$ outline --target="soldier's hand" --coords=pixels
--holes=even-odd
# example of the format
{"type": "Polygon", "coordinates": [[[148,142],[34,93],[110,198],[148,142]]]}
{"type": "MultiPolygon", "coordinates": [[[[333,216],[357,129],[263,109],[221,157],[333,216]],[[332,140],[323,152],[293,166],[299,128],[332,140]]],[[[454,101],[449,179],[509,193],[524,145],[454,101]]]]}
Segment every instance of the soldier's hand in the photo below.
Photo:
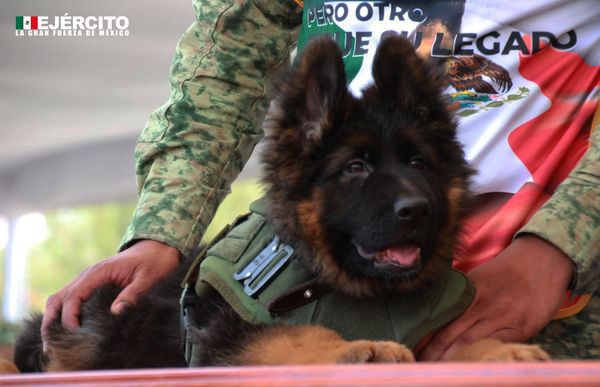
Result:
{"type": "Polygon", "coordinates": [[[506,342],[520,342],[530,339],[548,324],[563,302],[565,293],[572,276],[573,268],[570,258],[548,242],[535,236],[523,236],[514,241],[511,245],[494,259],[470,272],[468,276],[476,288],[476,296],[468,310],[456,320],[435,334],[419,357],[423,360],[432,360],[447,359],[461,347],[483,338],[496,338],[506,342]]]}
{"type": "Polygon", "coordinates": [[[142,240],[116,255],[106,259],[90,267],[84,271],[69,284],[48,299],[42,325],[42,339],[45,350],[47,335],[47,326],[61,314],[61,324],[73,328],[79,326],[79,315],[82,302],[88,299],[94,290],[106,284],[115,284],[123,288],[111,306],[111,312],[118,315],[125,307],[135,304],[139,296],[148,290],[158,281],[166,276],[178,266],[180,259],[180,254],[178,250],[168,245],[150,240],[142,240]]]}

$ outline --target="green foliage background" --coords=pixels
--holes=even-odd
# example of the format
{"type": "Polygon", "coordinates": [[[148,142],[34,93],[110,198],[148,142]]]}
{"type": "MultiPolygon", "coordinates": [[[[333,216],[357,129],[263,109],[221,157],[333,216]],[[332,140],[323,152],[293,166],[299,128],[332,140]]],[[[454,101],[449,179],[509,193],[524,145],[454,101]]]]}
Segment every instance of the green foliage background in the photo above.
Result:
{"type": "MultiPolygon", "coordinates": [[[[43,310],[47,297],[61,288],[87,267],[105,258],[115,254],[125,230],[129,223],[135,203],[111,203],[102,205],[60,210],[45,214],[48,227],[48,234],[46,239],[32,248],[29,253],[26,272],[27,286],[27,297],[33,310],[43,310]]],[[[248,180],[232,184],[232,193],[224,201],[207,231],[204,239],[209,240],[228,223],[232,221],[239,214],[247,211],[249,203],[261,196],[261,190],[256,180],[248,180]]]]}
{"type": "Polygon", "coordinates": [[[125,204],[111,203],[102,205],[59,210],[45,214],[48,230],[47,238],[29,250],[27,262],[26,277],[28,288],[28,298],[34,310],[41,310],[45,304],[46,298],[86,268],[101,259],[114,254],[132,213],[134,207],[132,203],[125,204]]]}

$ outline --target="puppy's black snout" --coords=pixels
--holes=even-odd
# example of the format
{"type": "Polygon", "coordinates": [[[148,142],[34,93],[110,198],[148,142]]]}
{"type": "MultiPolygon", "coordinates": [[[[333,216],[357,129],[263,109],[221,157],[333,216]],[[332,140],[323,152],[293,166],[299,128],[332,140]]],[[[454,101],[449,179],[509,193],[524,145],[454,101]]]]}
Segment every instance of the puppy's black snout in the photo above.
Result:
{"type": "Polygon", "coordinates": [[[405,221],[416,221],[420,220],[425,217],[429,216],[431,212],[431,207],[429,201],[422,197],[404,197],[397,200],[394,205],[394,210],[396,215],[400,220],[405,221]]]}

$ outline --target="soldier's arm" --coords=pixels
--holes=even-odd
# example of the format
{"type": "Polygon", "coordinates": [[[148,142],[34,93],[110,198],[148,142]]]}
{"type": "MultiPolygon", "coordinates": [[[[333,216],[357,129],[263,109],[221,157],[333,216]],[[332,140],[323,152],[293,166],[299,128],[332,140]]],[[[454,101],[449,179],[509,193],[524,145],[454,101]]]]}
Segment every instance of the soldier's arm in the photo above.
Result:
{"type": "Polygon", "coordinates": [[[577,265],[579,277],[574,292],[579,294],[590,293],[596,288],[600,271],[600,200],[600,128],[596,127],[590,139],[590,147],[580,162],[549,200],[517,234],[518,238],[494,259],[470,272],[468,276],[477,288],[475,299],[468,310],[459,318],[434,335],[421,355],[423,360],[434,360],[451,357],[453,353],[466,344],[485,338],[493,337],[507,342],[528,340],[540,331],[548,323],[562,303],[572,270],[571,260],[577,265]]]}
{"type": "Polygon", "coordinates": [[[131,224],[122,240],[121,251],[138,240],[149,239],[165,243],[178,249],[184,255],[189,253],[198,243],[218,205],[229,191],[229,186],[245,164],[260,136],[260,120],[265,109],[264,83],[270,72],[289,57],[290,49],[295,41],[302,10],[291,0],[274,2],[267,0],[250,2],[218,1],[207,2],[195,0],[196,20],[179,41],[171,68],[171,96],[168,102],[152,114],[139,139],[135,152],[139,199],[131,224]]]}
{"type": "Polygon", "coordinates": [[[117,314],[137,301],[138,297],[177,266],[181,254],[188,254],[199,241],[218,204],[228,191],[230,183],[238,174],[260,136],[259,120],[265,107],[264,88],[265,79],[272,69],[288,58],[300,20],[300,9],[292,0],[277,2],[262,0],[251,2],[226,0],[206,2],[195,0],[196,20],[179,41],[172,66],[171,81],[171,97],[165,105],[153,113],[140,137],[136,150],[137,172],[140,197],[132,222],[122,242],[121,252],[90,267],[48,299],[42,326],[42,336],[45,348],[49,324],[58,317],[65,326],[76,327],[79,323],[80,306],[96,288],[108,283],[118,284],[123,289],[111,306],[111,311],[117,314]]]}
{"type": "Polygon", "coordinates": [[[590,137],[590,147],[568,178],[564,180],[550,199],[531,219],[519,232],[518,236],[527,233],[534,234],[552,243],[572,259],[577,268],[577,279],[574,290],[576,294],[592,293],[597,287],[600,274],[600,128],[598,124],[590,137]]]}

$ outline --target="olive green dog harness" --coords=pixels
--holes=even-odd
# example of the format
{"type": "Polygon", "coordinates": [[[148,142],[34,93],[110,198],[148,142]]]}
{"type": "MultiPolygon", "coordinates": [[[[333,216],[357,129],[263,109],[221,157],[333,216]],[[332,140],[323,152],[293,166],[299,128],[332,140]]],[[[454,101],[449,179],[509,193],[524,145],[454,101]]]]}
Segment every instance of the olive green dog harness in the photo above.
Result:
{"type": "MultiPolygon", "coordinates": [[[[475,294],[474,288],[465,275],[450,268],[432,287],[408,294],[383,297],[357,298],[342,294],[318,282],[315,275],[308,272],[295,256],[293,247],[282,242],[274,233],[265,216],[265,201],[261,199],[250,206],[251,213],[239,218],[218,236],[215,240],[193,263],[183,284],[190,287],[195,278],[194,290],[200,299],[208,286],[214,288],[244,320],[254,323],[318,324],[334,330],[346,339],[393,340],[404,344],[413,349],[428,335],[456,318],[468,308],[475,294]]],[[[188,360],[190,350],[186,348],[188,360]]]]}

